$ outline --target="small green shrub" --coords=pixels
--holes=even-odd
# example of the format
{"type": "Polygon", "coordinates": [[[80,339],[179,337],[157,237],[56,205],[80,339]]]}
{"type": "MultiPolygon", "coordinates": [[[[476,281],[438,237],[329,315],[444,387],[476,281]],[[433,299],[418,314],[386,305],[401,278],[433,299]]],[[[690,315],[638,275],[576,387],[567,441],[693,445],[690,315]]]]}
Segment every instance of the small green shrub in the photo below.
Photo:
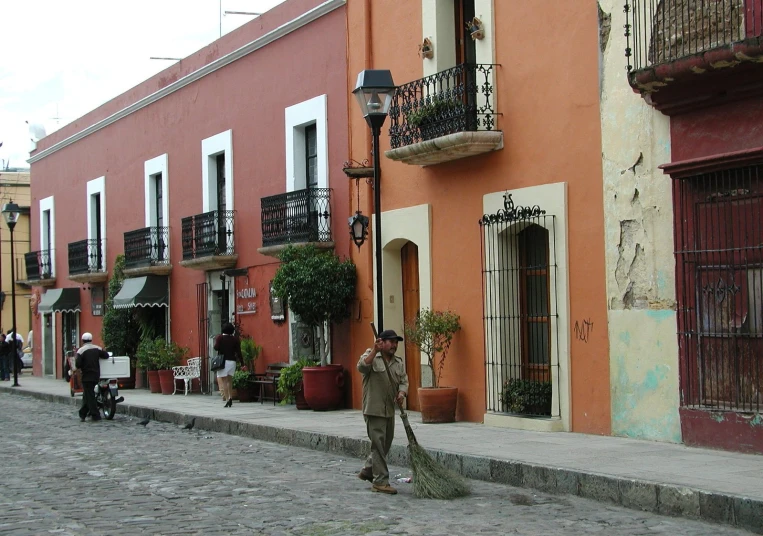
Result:
{"type": "Polygon", "coordinates": [[[421,311],[415,321],[407,324],[404,329],[407,340],[417,346],[427,357],[432,376],[432,387],[438,387],[447,355],[454,335],[461,328],[459,315],[450,311],[435,311],[425,308],[421,311]]]}
{"type": "Polygon", "coordinates": [[[296,393],[301,389],[301,384],[303,377],[302,369],[305,367],[311,367],[319,365],[319,361],[306,358],[301,358],[296,362],[287,367],[282,368],[280,373],[277,390],[282,397],[281,404],[288,404],[294,402],[296,393]]]}
{"type": "Polygon", "coordinates": [[[550,381],[523,380],[521,379],[513,378],[505,381],[500,399],[510,413],[528,414],[526,413],[550,415],[552,392],[552,385],[550,381]]]}

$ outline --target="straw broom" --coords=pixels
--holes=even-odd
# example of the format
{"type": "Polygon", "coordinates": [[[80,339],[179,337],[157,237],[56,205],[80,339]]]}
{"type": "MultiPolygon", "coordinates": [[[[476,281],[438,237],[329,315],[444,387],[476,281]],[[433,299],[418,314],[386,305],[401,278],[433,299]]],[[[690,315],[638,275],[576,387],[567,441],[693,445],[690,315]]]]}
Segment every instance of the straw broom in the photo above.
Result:
{"type": "MultiPolygon", "coordinates": [[[[408,447],[410,460],[413,472],[414,496],[421,498],[444,499],[452,499],[465,496],[470,493],[470,488],[464,478],[435,461],[417,441],[402,402],[396,400],[398,388],[393,379],[387,361],[383,358],[390,383],[394,388],[392,395],[400,410],[400,415],[409,443],[408,447]]],[[[375,326],[371,323],[375,340],[378,336],[375,326]]]]}

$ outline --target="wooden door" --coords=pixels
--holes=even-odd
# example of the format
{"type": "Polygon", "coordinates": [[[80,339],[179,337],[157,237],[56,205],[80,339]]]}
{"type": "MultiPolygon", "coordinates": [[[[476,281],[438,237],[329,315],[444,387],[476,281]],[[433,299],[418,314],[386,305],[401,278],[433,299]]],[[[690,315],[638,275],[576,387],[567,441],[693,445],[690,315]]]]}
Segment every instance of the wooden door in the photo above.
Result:
{"type": "MultiPolygon", "coordinates": [[[[403,305],[404,323],[414,322],[418,314],[420,306],[418,248],[414,243],[408,242],[401,250],[402,283],[403,291],[403,305]]],[[[421,385],[420,379],[421,375],[421,361],[420,352],[416,346],[408,342],[406,337],[405,343],[406,369],[409,381],[409,390],[407,408],[414,411],[420,411],[417,388],[421,385]]]]}

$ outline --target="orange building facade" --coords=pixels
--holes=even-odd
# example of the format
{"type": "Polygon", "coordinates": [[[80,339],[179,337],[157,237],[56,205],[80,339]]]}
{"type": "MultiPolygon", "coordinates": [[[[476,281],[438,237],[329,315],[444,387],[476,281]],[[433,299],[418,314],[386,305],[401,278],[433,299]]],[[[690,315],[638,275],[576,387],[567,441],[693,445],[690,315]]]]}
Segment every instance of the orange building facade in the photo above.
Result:
{"type": "MultiPolygon", "coordinates": [[[[440,384],[459,388],[457,419],[499,426],[610,434],[610,381],[605,276],[598,59],[598,23],[596,9],[583,9],[577,4],[423,0],[402,3],[389,0],[348,1],[348,93],[353,90],[356,74],[366,69],[389,69],[398,88],[381,136],[381,186],[384,328],[401,332],[422,307],[459,313],[462,328],[455,336],[440,384]],[[509,384],[545,383],[551,390],[550,408],[527,408],[518,414],[506,402],[509,384]],[[433,132],[425,132],[421,117],[436,107],[433,132]],[[564,46],[548,46],[551,38],[564,46]]],[[[369,322],[375,319],[374,254],[372,240],[352,254],[358,268],[358,313],[352,322],[352,351],[356,356],[372,344],[369,322]]],[[[349,109],[350,157],[356,161],[370,160],[371,132],[356,106],[349,109]]],[[[413,384],[428,385],[429,369],[414,347],[400,345],[413,384]]],[[[373,214],[373,192],[364,180],[351,181],[351,209],[373,214]]],[[[353,407],[360,406],[361,390],[357,382],[352,391],[353,407]]],[[[408,401],[414,410],[419,405],[414,392],[408,401]]]]}

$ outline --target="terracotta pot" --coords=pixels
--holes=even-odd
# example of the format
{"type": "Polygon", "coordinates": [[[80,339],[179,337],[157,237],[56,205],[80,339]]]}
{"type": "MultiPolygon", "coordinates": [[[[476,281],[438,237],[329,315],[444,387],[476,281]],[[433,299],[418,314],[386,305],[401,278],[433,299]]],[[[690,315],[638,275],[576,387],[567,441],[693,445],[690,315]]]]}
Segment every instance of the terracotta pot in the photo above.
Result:
{"type": "Polygon", "coordinates": [[[241,402],[251,402],[257,399],[256,398],[253,387],[249,387],[247,388],[241,388],[237,389],[238,400],[241,402]]]}
{"type": "Polygon", "coordinates": [[[306,402],[314,411],[323,411],[340,409],[342,405],[344,390],[344,371],[342,365],[333,364],[320,367],[306,367],[302,369],[303,377],[303,391],[306,402]]]}
{"type": "Polygon", "coordinates": [[[158,371],[154,370],[148,370],[147,374],[150,393],[160,393],[161,389],[158,371]]]}
{"type": "Polygon", "coordinates": [[[295,402],[297,410],[308,410],[312,408],[310,406],[305,399],[304,393],[304,389],[301,381],[297,387],[295,394],[295,402]]]}
{"type": "Polygon", "coordinates": [[[421,413],[423,423],[441,423],[454,422],[456,410],[458,394],[458,388],[450,387],[440,387],[438,388],[418,388],[418,394],[421,413]]]}
{"type": "Polygon", "coordinates": [[[174,378],[172,370],[159,370],[158,372],[161,389],[161,393],[164,395],[169,395],[173,394],[174,390],[174,378]]]}

